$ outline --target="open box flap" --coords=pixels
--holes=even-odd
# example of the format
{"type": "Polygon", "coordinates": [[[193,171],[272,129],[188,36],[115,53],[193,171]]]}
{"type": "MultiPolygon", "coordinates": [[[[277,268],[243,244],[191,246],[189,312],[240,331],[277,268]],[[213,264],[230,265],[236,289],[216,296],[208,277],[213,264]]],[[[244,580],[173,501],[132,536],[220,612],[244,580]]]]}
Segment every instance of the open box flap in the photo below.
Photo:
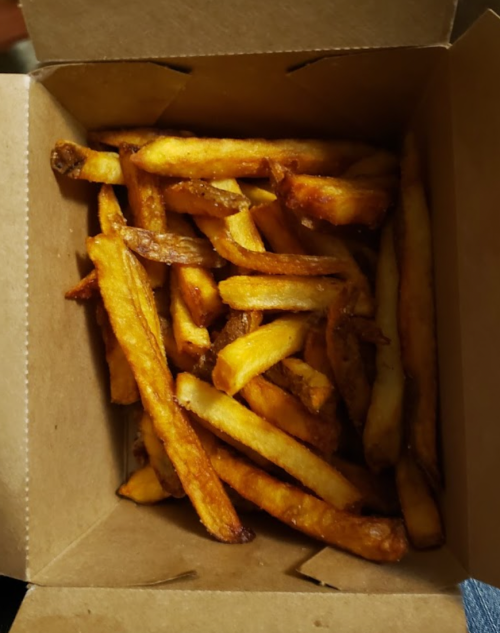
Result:
{"type": "Polygon", "coordinates": [[[27,246],[27,230],[28,178],[27,174],[29,79],[18,75],[0,75],[0,134],[3,150],[0,154],[0,223],[2,227],[2,247],[0,253],[0,283],[2,290],[2,299],[0,303],[0,321],[2,325],[0,333],[0,423],[2,430],[0,445],[0,573],[20,578],[26,578],[26,495],[27,473],[27,436],[26,431],[27,407],[26,378],[27,374],[26,329],[27,295],[25,250],[27,246]]]}
{"type": "Polygon", "coordinates": [[[81,633],[133,633],[140,631],[163,633],[167,628],[178,633],[231,633],[235,631],[265,631],[269,633],[316,633],[323,630],[356,633],[422,633],[466,633],[466,624],[459,593],[426,595],[372,595],[344,594],[331,591],[323,593],[297,593],[218,591],[195,591],[160,588],[136,589],[96,589],[32,587],[27,594],[10,633],[65,633],[70,630],[77,630],[81,633]]]}
{"type": "Polygon", "coordinates": [[[500,340],[498,325],[500,321],[500,251],[498,241],[500,230],[500,215],[498,211],[500,196],[500,124],[498,68],[500,64],[500,18],[489,10],[453,47],[451,53],[454,146],[455,154],[459,307],[461,328],[463,384],[463,400],[467,454],[467,474],[469,565],[471,575],[500,587],[500,508],[497,485],[500,480],[500,429],[498,407],[500,340]]]}
{"type": "Polygon", "coordinates": [[[307,0],[221,0],[211,3],[201,0],[188,0],[161,2],[154,0],[102,0],[98,2],[83,0],[24,0],[22,4],[28,28],[38,59],[43,62],[84,61],[122,59],[140,59],[316,49],[425,45],[448,42],[457,0],[317,0],[312,4],[307,0]]]}

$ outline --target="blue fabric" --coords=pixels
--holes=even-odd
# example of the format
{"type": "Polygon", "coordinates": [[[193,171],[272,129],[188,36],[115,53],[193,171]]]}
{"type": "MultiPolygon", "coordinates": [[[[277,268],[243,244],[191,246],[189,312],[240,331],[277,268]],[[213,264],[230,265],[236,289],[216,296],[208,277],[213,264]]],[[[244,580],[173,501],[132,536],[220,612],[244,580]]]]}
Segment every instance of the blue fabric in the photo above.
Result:
{"type": "Polygon", "coordinates": [[[468,625],[470,633],[500,633],[500,590],[480,582],[473,580],[468,580],[462,584],[461,588],[464,602],[468,625]]]}

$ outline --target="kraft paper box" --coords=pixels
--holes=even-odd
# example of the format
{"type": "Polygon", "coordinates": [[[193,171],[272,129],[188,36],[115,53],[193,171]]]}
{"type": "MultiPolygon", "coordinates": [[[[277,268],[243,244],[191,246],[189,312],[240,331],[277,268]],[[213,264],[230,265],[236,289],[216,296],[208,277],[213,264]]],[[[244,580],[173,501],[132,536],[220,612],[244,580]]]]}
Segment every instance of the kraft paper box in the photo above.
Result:
{"type": "Polygon", "coordinates": [[[496,404],[500,309],[500,213],[500,91],[496,70],[500,61],[500,19],[489,11],[452,47],[448,42],[455,7],[453,0],[329,2],[218,2],[214,8],[201,0],[177,3],[107,1],[99,3],[26,0],[23,7],[41,66],[31,77],[0,75],[0,242],[1,246],[0,359],[0,572],[31,583],[12,631],[16,632],[103,631],[292,631],[465,632],[465,619],[456,583],[469,576],[500,585],[500,510],[496,485],[500,478],[500,428],[496,404]],[[409,127],[415,130],[424,161],[433,224],[440,384],[440,418],[445,489],[441,500],[448,542],[441,551],[412,555],[400,565],[378,566],[320,545],[260,515],[247,519],[259,534],[252,544],[232,547],[211,541],[187,503],[175,502],[152,508],[138,507],[114,495],[127,470],[131,431],[121,410],[108,404],[106,369],[92,311],[63,299],[63,293],[89,270],[84,238],[95,229],[96,186],[55,177],[49,165],[50,149],[59,138],[84,142],[87,129],[141,124],[193,129],[202,134],[279,137],[288,135],[355,138],[395,145],[409,127]]]}

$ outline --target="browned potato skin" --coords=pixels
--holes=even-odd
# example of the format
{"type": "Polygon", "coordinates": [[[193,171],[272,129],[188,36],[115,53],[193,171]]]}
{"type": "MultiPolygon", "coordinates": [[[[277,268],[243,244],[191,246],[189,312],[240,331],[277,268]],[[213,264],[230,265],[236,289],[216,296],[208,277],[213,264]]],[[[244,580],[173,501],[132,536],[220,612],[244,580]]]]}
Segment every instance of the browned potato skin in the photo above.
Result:
{"type": "Polygon", "coordinates": [[[156,475],[154,470],[150,464],[146,465],[132,473],[127,481],[121,485],[117,492],[119,496],[129,499],[140,505],[148,505],[157,503],[169,497],[169,493],[165,492],[160,483],[156,475]]]}
{"type": "Polygon", "coordinates": [[[254,503],[273,516],[292,527],[305,533],[312,537],[370,560],[380,562],[397,562],[406,554],[408,546],[403,525],[399,519],[393,519],[357,516],[334,508],[325,502],[287,483],[283,483],[250,463],[243,458],[238,457],[205,432],[199,434],[213,466],[220,477],[246,499],[254,503]]]}
{"type": "Polygon", "coordinates": [[[350,320],[353,330],[361,341],[377,345],[387,345],[390,341],[384,334],[373,319],[370,319],[363,317],[353,315],[350,320]]]}
{"type": "Polygon", "coordinates": [[[366,179],[360,178],[349,180],[345,179],[293,174],[286,171],[283,179],[277,184],[276,191],[279,200],[286,207],[292,210],[301,212],[314,218],[325,220],[336,226],[355,224],[365,225],[373,229],[380,225],[393,199],[391,189],[385,182],[379,183],[378,179],[366,179]]]}
{"type": "Polygon", "coordinates": [[[72,288],[65,293],[65,298],[72,300],[87,300],[99,295],[99,290],[96,270],[94,269],[82,279],[72,288]]]}
{"type": "Polygon", "coordinates": [[[283,376],[288,389],[297,396],[310,412],[314,413],[318,413],[333,394],[334,389],[332,384],[326,375],[316,370],[305,362],[297,358],[286,358],[278,365],[283,376]]]}
{"type": "Polygon", "coordinates": [[[292,227],[281,207],[278,201],[273,202],[252,207],[251,212],[255,223],[268,242],[275,253],[288,253],[305,255],[307,252],[294,232],[292,227]]]}
{"type": "Polygon", "coordinates": [[[189,180],[163,186],[163,197],[169,211],[188,214],[222,218],[233,215],[249,207],[249,201],[245,196],[229,191],[225,191],[201,180],[189,180]]]}
{"type": "Polygon", "coordinates": [[[58,141],[51,153],[51,165],[53,170],[74,179],[78,179],[104,183],[112,185],[121,185],[125,183],[118,154],[111,152],[101,152],[84,147],[70,141],[58,141]]]}
{"type": "Polygon", "coordinates": [[[328,358],[326,343],[326,324],[323,320],[322,322],[314,325],[309,331],[306,338],[303,354],[305,362],[315,369],[328,377],[333,384],[334,378],[333,371],[328,358]]]}

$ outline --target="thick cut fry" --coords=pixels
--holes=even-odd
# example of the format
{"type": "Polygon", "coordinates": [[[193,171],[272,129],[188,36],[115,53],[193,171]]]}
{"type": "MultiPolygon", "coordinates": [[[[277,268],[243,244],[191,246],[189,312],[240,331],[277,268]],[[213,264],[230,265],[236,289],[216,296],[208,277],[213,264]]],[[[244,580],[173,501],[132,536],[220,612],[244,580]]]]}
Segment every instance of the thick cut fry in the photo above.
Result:
{"type": "Polygon", "coordinates": [[[216,336],[210,349],[199,358],[194,368],[192,373],[206,381],[211,381],[212,377],[212,373],[216,363],[218,353],[226,346],[238,338],[256,330],[261,325],[263,317],[263,313],[259,311],[237,312],[237,311],[232,312],[220,334],[216,336]]]}
{"type": "Polygon", "coordinates": [[[209,334],[207,329],[203,327],[198,327],[194,321],[184,301],[180,292],[177,269],[172,269],[170,278],[171,305],[171,314],[173,331],[178,350],[182,353],[186,353],[196,358],[209,349],[211,344],[209,334]]]}
{"type": "Polygon", "coordinates": [[[161,440],[157,436],[151,419],[148,413],[144,412],[141,418],[140,425],[140,429],[143,442],[151,464],[163,489],[172,496],[177,498],[181,498],[185,496],[184,490],[177,474],[161,440]]]}
{"type": "Polygon", "coordinates": [[[87,300],[97,296],[99,292],[97,276],[95,268],[82,279],[72,288],[65,293],[65,298],[73,300],[87,300]]]}
{"type": "Polygon", "coordinates": [[[214,251],[208,241],[202,238],[192,238],[179,236],[172,233],[159,234],[148,230],[125,226],[120,228],[120,234],[130,249],[148,260],[170,264],[184,264],[193,266],[206,266],[212,268],[222,267],[225,263],[214,251]]]}
{"type": "Polygon", "coordinates": [[[294,224],[298,231],[301,240],[305,245],[310,253],[314,255],[335,257],[342,258],[346,263],[345,269],[341,276],[348,281],[357,290],[358,294],[355,309],[355,314],[368,317],[373,315],[374,311],[374,300],[370,286],[367,278],[363,273],[343,240],[335,236],[308,229],[298,224],[294,224]]]}
{"type": "Polygon", "coordinates": [[[289,222],[278,201],[273,202],[252,207],[251,211],[253,219],[258,228],[270,245],[274,252],[279,253],[289,253],[305,255],[306,251],[295,234],[293,228],[289,222]]]}
{"type": "Polygon", "coordinates": [[[440,481],[436,443],[437,380],[434,302],[433,297],[433,269],[430,219],[413,139],[410,135],[405,141],[401,170],[400,218],[402,233],[402,242],[400,246],[400,287],[399,320],[403,366],[407,377],[410,404],[409,419],[411,443],[415,458],[434,486],[440,481]]]}
{"type": "Polygon", "coordinates": [[[104,183],[100,189],[98,196],[98,214],[100,227],[103,234],[107,235],[111,235],[127,224],[112,186],[104,183]]]}
{"type": "Polygon", "coordinates": [[[347,179],[293,174],[287,171],[276,186],[276,193],[280,201],[285,207],[314,218],[325,220],[336,226],[352,224],[361,224],[376,229],[381,223],[393,199],[391,187],[375,178],[366,178],[347,179]]]}
{"type": "MultiPolygon", "coordinates": [[[[346,272],[350,265],[348,258],[342,257],[319,256],[280,254],[264,252],[255,252],[243,247],[232,237],[223,220],[212,218],[198,217],[195,222],[212,243],[215,249],[221,256],[237,266],[245,267],[261,273],[283,275],[316,275],[341,274],[346,272]]],[[[238,214],[231,218],[238,218],[238,214]]]]}
{"type": "Polygon", "coordinates": [[[171,184],[166,184],[163,189],[164,200],[169,210],[178,213],[183,213],[221,218],[233,215],[249,207],[249,200],[241,194],[225,191],[203,180],[190,180],[171,184]]]}
{"type": "MultiPolygon", "coordinates": [[[[160,186],[160,181],[159,177],[140,170],[130,160],[135,151],[132,146],[123,144],[119,150],[120,161],[128,193],[128,200],[132,211],[133,223],[136,227],[163,234],[167,232],[166,216],[160,186]]],[[[146,261],[144,265],[149,275],[153,288],[161,287],[165,281],[167,272],[165,266],[160,262],[154,262],[146,261]]]]}
{"type": "Polygon", "coordinates": [[[312,537],[370,560],[381,562],[396,562],[406,554],[408,548],[404,528],[400,520],[374,517],[362,517],[338,510],[319,499],[290,484],[281,482],[243,459],[236,456],[204,433],[201,437],[204,446],[218,475],[242,496],[293,528],[301,531],[312,537]]]}
{"type": "Polygon", "coordinates": [[[175,130],[155,128],[133,128],[131,129],[122,129],[94,131],[89,134],[88,139],[90,144],[102,144],[114,147],[118,147],[123,144],[128,144],[136,147],[140,147],[160,137],[167,136],[178,136],[182,137],[194,135],[190,132],[181,130],[175,130]]]}
{"type": "Polygon", "coordinates": [[[396,483],[404,519],[410,540],[414,547],[421,549],[436,547],[443,543],[444,537],[440,514],[436,503],[424,475],[410,453],[405,451],[401,456],[396,469],[396,483]]]}
{"type": "Polygon", "coordinates": [[[101,303],[98,303],[96,311],[97,322],[100,327],[105,346],[105,354],[110,376],[110,386],[111,402],[116,404],[127,405],[131,404],[139,400],[139,393],[133,373],[125,355],[114,333],[105,310],[101,303]]]}
{"type": "Polygon", "coordinates": [[[330,504],[340,509],[346,509],[357,504],[362,500],[358,490],[331,466],[294,439],[245,407],[232,398],[222,393],[210,385],[189,374],[184,373],[178,376],[176,394],[178,402],[186,408],[206,420],[211,424],[258,452],[266,458],[282,468],[330,504]]]}
{"type": "Polygon", "coordinates": [[[288,390],[300,399],[307,409],[313,413],[318,413],[333,394],[333,385],[326,375],[316,370],[301,359],[295,358],[285,358],[279,365],[279,369],[282,374],[288,390]]]}
{"type": "Polygon", "coordinates": [[[195,359],[187,353],[179,351],[175,339],[172,328],[172,325],[169,319],[160,316],[160,323],[162,336],[162,340],[164,345],[166,354],[169,362],[171,361],[176,368],[182,371],[192,371],[195,364],[195,359]]]}
{"type": "Polygon", "coordinates": [[[262,373],[281,360],[292,354],[297,352],[302,348],[309,323],[309,317],[302,315],[294,315],[279,318],[269,324],[260,327],[253,332],[241,337],[228,345],[219,352],[212,376],[214,384],[217,388],[232,396],[254,377],[262,373]]]}
{"type": "Polygon", "coordinates": [[[219,283],[219,289],[222,300],[234,309],[245,310],[274,310],[299,311],[321,311],[326,310],[328,306],[345,285],[343,282],[332,278],[288,276],[273,277],[265,276],[233,276],[219,283]]]}
{"type": "Polygon", "coordinates": [[[123,497],[131,500],[139,504],[144,505],[155,504],[171,496],[162,488],[154,470],[150,464],[148,464],[132,473],[126,483],[122,484],[118,490],[118,494],[123,497]]]}
{"type": "Polygon", "coordinates": [[[339,174],[355,161],[374,152],[374,148],[360,143],[337,141],[299,140],[290,139],[280,140],[245,139],[183,138],[169,137],[156,140],[143,147],[133,159],[139,167],[148,171],[166,176],[186,178],[205,178],[212,179],[268,176],[269,172],[268,160],[273,160],[287,167],[292,167],[299,173],[332,174],[339,174]]]}
{"type": "Polygon", "coordinates": [[[247,182],[240,181],[238,184],[242,192],[250,201],[252,205],[262,205],[274,202],[276,200],[276,196],[273,192],[263,188],[247,182]]]}
{"type": "Polygon", "coordinates": [[[388,223],[382,234],[377,275],[377,287],[376,291],[377,305],[376,322],[378,326],[388,337],[389,343],[377,345],[376,368],[376,377],[373,385],[371,401],[367,416],[363,437],[365,459],[370,468],[376,472],[395,465],[398,461],[402,438],[402,410],[404,390],[404,376],[401,359],[398,326],[398,293],[399,277],[394,246],[393,225],[388,223]]]}
{"type": "Polygon", "coordinates": [[[298,399],[283,390],[262,377],[258,376],[246,384],[241,391],[241,395],[245,398],[252,410],[258,415],[287,433],[318,449],[323,454],[329,456],[337,448],[340,429],[338,425],[334,425],[319,417],[311,414],[298,399]]]}
{"type": "Polygon", "coordinates": [[[160,326],[153,295],[145,272],[138,261],[128,250],[119,236],[99,236],[86,240],[89,254],[97,270],[100,289],[113,329],[134,373],[145,409],[150,414],[156,433],[163,443],[186,492],[207,529],[213,536],[224,542],[239,543],[249,541],[253,535],[242,526],[226,494],[185,414],[176,404],[173,391],[173,380],[167,366],[161,339],[160,326]]]}
{"type": "Polygon", "coordinates": [[[373,154],[354,163],[341,175],[345,178],[364,177],[372,177],[389,175],[398,173],[399,169],[399,164],[397,156],[393,153],[385,150],[379,150],[373,154]]]}
{"type": "Polygon", "coordinates": [[[332,303],[328,311],[327,327],[326,334],[328,356],[334,373],[335,381],[340,394],[346,405],[349,416],[356,429],[360,432],[364,425],[371,397],[371,390],[361,353],[359,341],[350,322],[349,306],[351,301],[348,292],[343,292],[336,303],[332,303]]]}
{"type": "Polygon", "coordinates": [[[334,379],[333,372],[328,357],[326,343],[326,326],[325,322],[321,322],[310,329],[307,334],[303,354],[305,362],[318,371],[325,375],[333,383],[334,379]]]}
{"type": "Polygon", "coordinates": [[[51,166],[54,171],[74,179],[79,179],[115,185],[125,184],[118,154],[113,152],[103,152],[90,149],[69,141],[58,141],[51,153],[51,166]]]}

